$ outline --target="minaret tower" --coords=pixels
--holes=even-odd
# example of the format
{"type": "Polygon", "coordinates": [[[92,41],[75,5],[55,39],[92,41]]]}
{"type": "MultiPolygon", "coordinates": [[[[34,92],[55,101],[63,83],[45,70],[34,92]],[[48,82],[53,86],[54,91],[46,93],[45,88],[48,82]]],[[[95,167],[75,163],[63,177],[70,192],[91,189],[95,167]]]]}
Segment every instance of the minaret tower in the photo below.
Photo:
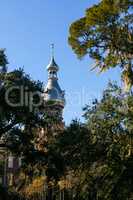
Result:
{"type": "Polygon", "coordinates": [[[62,90],[61,89],[58,83],[58,78],[57,74],[59,70],[59,66],[56,63],[54,57],[54,44],[52,44],[52,53],[50,62],[48,66],[47,65],[48,77],[48,81],[44,90],[44,99],[45,107],[47,111],[47,115],[51,117],[56,117],[61,122],[63,119],[62,115],[65,104],[64,91],[62,90]]]}
{"type": "Polygon", "coordinates": [[[56,63],[54,57],[54,46],[52,43],[52,53],[50,62],[48,66],[47,65],[48,76],[48,80],[46,85],[44,89],[43,97],[44,105],[44,116],[46,116],[46,121],[48,122],[44,125],[46,126],[41,128],[38,130],[38,135],[36,143],[36,147],[39,151],[43,151],[47,152],[47,148],[44,148],[48,145],[46,144],[49,143],[55,139],[57,135],[61,133],[64,129],[63,115],[63,111],[65,104],[65,97],[64,99],[65,92],[62,90],[61,89],[58,83],[58,78],[57,74],[59,70],[59,66],[56,63]]]}

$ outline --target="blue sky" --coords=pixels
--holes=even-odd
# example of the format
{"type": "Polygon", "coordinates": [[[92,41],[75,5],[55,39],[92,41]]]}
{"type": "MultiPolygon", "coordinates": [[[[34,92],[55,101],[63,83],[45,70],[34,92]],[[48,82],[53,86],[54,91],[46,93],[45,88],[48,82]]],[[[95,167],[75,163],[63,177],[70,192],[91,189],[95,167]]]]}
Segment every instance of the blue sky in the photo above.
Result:
{"type": "Polygon", "coordinates": [[[66,0],[21,0],[23,1],[15,0],[1,0],[0,25],[0,48],[6,48],[9,62],[9,70],[15,69],[17,67],[24,67],[25,71],[29,74],[36,80],[40,80],[45,83],[47,80],[47,76],[46,67],[50,58],[50,44],[55,43],[55,55],[56,61],[60,67],[59,78],[60,85],[66,92],[66,97],[67,103],[64,112],[64,118],[67,124],[74,118],[81,118],[82,114],[82,107],[96,97],[100,99],[101,93],[107,84],[108,80],[119,80],[120,73],[119,69],[114,70],[110,70],[104,74],[100,75],[94,71],[90,71],[93,61],[88,56],[82,60],[78,60],[76,56],[72,51],[70,46],[68,44],[69,27],[72,22],[84,15],[85,9],[99,1],[97,0],[82,0],[78,1],[66,0]]]}

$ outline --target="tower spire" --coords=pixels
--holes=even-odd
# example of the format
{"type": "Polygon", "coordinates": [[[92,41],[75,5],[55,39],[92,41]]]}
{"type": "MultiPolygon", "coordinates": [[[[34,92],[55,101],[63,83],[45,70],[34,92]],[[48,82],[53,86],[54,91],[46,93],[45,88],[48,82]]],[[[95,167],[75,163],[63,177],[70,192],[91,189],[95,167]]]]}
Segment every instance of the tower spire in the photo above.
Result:
{"type": "Polygon", "coordinates": [[[51,100],[55,102],[60,105],[62,106],[60,107],[64,107],[65,104],[64,91],[62,91],[58,83],[58,78],[57,73],[59,69],[59,67],[56,63],[54,57],[54,44],[51,44],[51,58],[50,62],[47,67],[48,75],[48,82],[45,88],[44,94],[44,98],[46,102],[51,100]]]}
{"type": "Polygon", "coordinates": [[[51,75],[53,72],[54,70],[55,74],[59,69],[59,68],[55,61],[54,57],[54,53],[55,45],[53,44],[50,45],[51,49],[51,59],[49,65],[48,64],[47,69],[50,73],[51,75]],[[51,72],[52,72],[52,73],[51,73],[51,72]]]}
{"type": "Polygon", "coordinates": [[[55,46],[53,42],[51,45],[51,54],[52,60],[54,57],[54,52],[55,46]]]}

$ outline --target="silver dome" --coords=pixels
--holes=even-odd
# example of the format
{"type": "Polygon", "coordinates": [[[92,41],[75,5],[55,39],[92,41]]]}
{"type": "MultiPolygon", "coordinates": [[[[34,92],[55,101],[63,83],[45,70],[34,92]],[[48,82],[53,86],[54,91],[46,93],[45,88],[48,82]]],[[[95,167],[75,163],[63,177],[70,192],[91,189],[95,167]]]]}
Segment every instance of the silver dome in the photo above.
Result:
{"type": "Polygon", "coordinates": [[[54,57],[52,57],[50,62],[48,66],[47,67],[48,72],[49,70],[53,70],[58,71],[59,69],[59,67],[56,63],[54,59],[54,57]]]}
{"type": "Polygon", "coordinates": [[[62,90],[61,89],[58,83],[57,72],[59,69],[59,68],[54,59],[54,57],[52,57],[52,58],[49,65],[47,66],[48,74],[48,81],[44,90],[44,101],[47,102],[51,102],[64,106],[65,104],[65,97],[64,99],[65,92],[62,90]]]}

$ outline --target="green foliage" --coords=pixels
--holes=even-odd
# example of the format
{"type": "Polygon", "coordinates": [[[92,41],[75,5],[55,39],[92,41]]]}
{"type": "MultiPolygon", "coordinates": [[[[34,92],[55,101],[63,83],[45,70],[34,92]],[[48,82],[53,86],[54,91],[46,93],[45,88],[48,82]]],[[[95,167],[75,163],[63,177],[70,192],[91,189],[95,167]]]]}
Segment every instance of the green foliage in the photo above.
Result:
{"type": "Polygon", "coordinates": [[[29,159],[29,158],[34,150],[34,146],[33,141],[35,136],[33,135],[35,134],[33,130],[37,127],[41,126],[42,122],[44,125],[44,120],[42,115],[40,115],[41,111],[41,106],[43,105],[38,106],[37,101],[38,101],[38,97],[34,96],[32,100],[34,101],[34,103],[29,101],[26,105],[25,102],[26,98],[27,98],[25,94],[29,95],[28,96],[28,99],[32,97],[31,95],[36,92],[40,92],[41,94],[42,89],[42,85],[40,82],[36,82],[31,79],[22,69],[17,69],[19,70],[15,70],[12,72],[6,72],[5,74],[1,73],[0,76],[2,83],[0,91],[0,97],[1,95],[0,102],[0,135],[4,141],[6,146],[14,153],[18,155],[20,155],[29,159]],[[11,92],[10,93],[8,97],[8,102],[6,96],[6,95],[9,90],[11,92]],[[30,110],[30,106],[32,106],[32,110],[30,110]],[[11,103],[13,104],[9,104],[9,102],[11,103]]]}
{"type": "MultiPolygon", "coordinates": [[[[6,71],[5,73],[1,72],[0,75],[0,132],[0,136],[3,140],[5,144],[13,154],[15,154],[18,156],[23,156],[24,162],[30,169],[26,172],[31,171],[28,163],[35,164],[40,161],[38,161],[37,156],[40,156],[39,152],[35,151],[34,138],[35,140],[36,134],[35,129],[43,125],[45,126],[45,120],[42,114],[43,104],[38,104],[41,94],[43,90],[41,82],[32,80],[29,75],[25,74],[24,69],[17,69],[11,72],[6,71]],[[5,96],[9,92],[8,98],[5,96]],[[34,160],[33,157],[31,157],[34,156],[34,160]]],[[[44,112],[45,114],[45,109],[44,112]]]]}
{"type": "Polygon", "coordinates": [[[88,126],[92,132],[92,141],[95,145],[97,150],[100,151],[101,156],[95,161],[95,168],[88,172],[92,175],[92,179],[96,192],[96,196],[100,199],[114,199],[114,195],[116,199],[128,199],[128,195],[132,197],[132,193],[131,189],[130,184],[133,180],[132,174],[130,170],[130,166],[127,164],[130,159],[132,166],[132,134],[133,128],[132,124],[133,104],[132,105],[133,98],[132,94],[130,95],[123,95],[121,89],[116,86],[110,83],[108,89],[104,92],[103,97],[100,102],[95,101],[92,107],[85,108],[86,112],[85,115],[87,122],[88,126]],[[115,196],[113,192],[117,190],[115,193],[115,196]],[[127,176],[124,174],[128,174],[127,176]],[[120,188],[123,187],[123,189],[120,188]]]}
{"type": "Polygon", "coordinates": [[[71,125],[64,130],[64,133],[61,134],[57,140],[58,144],[59,144],[60,150],[64,156],[65,167],[67,168],[67,167],[71,169],[72,166],[72,170],[73,169],[79,165],[79,167],[82,163],[82,165],[86,165],[86,164],[91,161],[89,159],[87,163],[87,159],[88,159],[90,152],[91,148],[90,143],[90,135],[88,129],[82,124],[76,120],[75,120],[70,124],[71,125]]]}
{"type": "Polygon", "coordinates": [[[133,83],[132,77],[133,77],[132,63],[133,59],[133,14],[132,10],[133,8],[133,4],[132,0],[102,0],[100,3],[86,10],[85,17],[82,18],[73,23],[70,27],[69,43],[76,54],[81,58],[87,54],[93,59],[95,60],[95,64],[94,68],[98,68],[100,72],[102,72],[110,68],[113,68],[119,66],[122,70],[122,78],[124,81],[126,90],[130,89],[133,83]]]}
{"type": "MultiPolygon", "coordinates": [[[[39,121],[39,117],[37,112],[35,112],[37,108],[38,107],[33,106],[31,112],[30,109],[30,103],[29,101],[26,105],[25,101],[26,96],[24,96],[27,91],[27,95],[33,94],[31,93],[35,92],[42,91],[42,87],[41,83],[32,81],[29,76],[25,74],[23,70],[19,69],[12,72],[7,72],[6,75],[0,74],[0,78],[2,82],[0,92],[1,99],[0,97],[0,110],[1,108],[0,117],[0,135],[1,135],[19,126],[25,126],[26,124],[30,125],[29,120],[33,126],[38,119],[38,123],[39,121]],[[6,95],[9,90],[9,92],[8,99],[7,100],[6,95]],[[22,103],[21,99],[22,100],[24,101],[22,103]]],[[[32,100],[36,102],[37,102],[37,98],[36,97],[32,100]]]]}
{"type": "Polygon", "coordinates": [[[101,200],[111,200],[115,199],[120,200],[132,199],[133,194],[132,193],[133,174],[131,170],[133,166],[133,136],[132,138],[133,130],[133,94],[123,94],[121,89],[115,84],[109,83],[108,88],[104,91],[103,96],[101,100],[94,100],[91,106],[86,106],[84,109],[85,124],[80,123],[77,121],[73,121],[70,126],[66,128],[63,134],[61,134],[59,138],[57,138],[59,148],[64,158],[65,166],[65,170],[64,174],[71,174],[72,188],[75,199],[80,200],[87,200],[85,199],[93,200],[97,199],[101,200]]]}
{"type": "Polygon", "coordinates": [[[8,63],[7,58],[5,54],[5,49],[0,49],[0,72],[2,73],[6,73],[7,69],[7,65],[8,63]]]}

